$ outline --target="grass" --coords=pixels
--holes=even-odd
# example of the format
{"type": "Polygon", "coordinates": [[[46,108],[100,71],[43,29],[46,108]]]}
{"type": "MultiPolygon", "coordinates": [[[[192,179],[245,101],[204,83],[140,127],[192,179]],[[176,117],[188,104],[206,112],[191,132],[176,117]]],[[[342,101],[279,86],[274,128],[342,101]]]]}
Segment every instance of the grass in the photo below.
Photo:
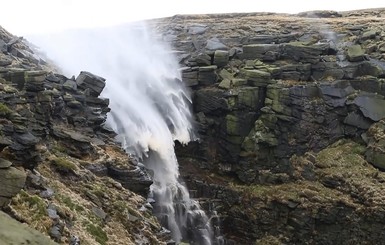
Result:
{"type": "Polygon", "coordinates": [[[59,194],[57,195],[57,199],[70,209],[70,210],[79,212],[83,212],[85,210],[84,207],[73,202],[70,197],[59,194]]]}
{"type": "Polygon", "coordinates": [[[73,172],[77,170],[77,165],[72,162],[62,157],[57,157],[51,161],[51,164],[58,170],[64,172],[73,172]]]}
{"type": "Polygon", "coordinates": [[[32,195],[22,189],[17,196],[13,198],[11,203],[12,209],[14,209],[17,214],[17,216],[30,225],[36,229],[42,232],[48,232],[52,224],[52,220],[48,217],[47,208],[47,204],[43,199],[36,195],[32,195]]]}
{"type": "Polygon", "coordinates": [[[103,230],[99,225],[95,225],[91,223],[85,222],[85,226],[88,233],[92,235],[95,240],[96,241],[100,244],[103,245],[107,244],[108,238],[107,234],[103,230]]]}

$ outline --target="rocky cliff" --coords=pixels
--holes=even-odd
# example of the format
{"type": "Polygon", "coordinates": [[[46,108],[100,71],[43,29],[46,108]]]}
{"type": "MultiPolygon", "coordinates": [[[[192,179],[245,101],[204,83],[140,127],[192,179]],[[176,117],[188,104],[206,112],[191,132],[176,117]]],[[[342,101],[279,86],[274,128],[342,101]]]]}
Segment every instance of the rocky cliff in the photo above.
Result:
{"type": "MultiPolygon", "coordinates": [[[[145,196],[152,182],[147,173],[143,172],[134,160],[129,157],[114,140],[115,133],[104,125],[109,108],[109,100],[99,96],[105,85],[105,79],[85,71],[80,71],[77,77],[68,78],[58,72],[53,66],[34,53],[33,46],[21,38],[15,37],[1,28],[0,33],[0,118],[0,207],[15,219],[39,231],[59,244],[127,244],[165,244],[170,238],[169,234],[163,229],[152,214],[151,205],[146,202],[145,196]]],[[[49,244],[43,239],[35,241],[33,233],[26,232],[11,222],[1,234],[1,244],[22,244],[31,242],[35,244],[49,244]]],[[[0,215],[0,224],[9,224],[6,216],[0,215]]]]}
{"type": "Polygon", "coordinates": [[[159,20],[156,24],[164,40],[169,41],[177,50],[184,82],[191,88],[198,132],[200,140],[178,149],[179,161],[186,180],[196,196],[210,203],[207,208],[218,212],[222,218],[222,228],[228,243],[243,244],[310,244],[383,244],[383,208],[384,148],[381,136],[384,132],[385,102],[385,48],[384,9],[373,9],[347,12],[316,11],[290,15],[262,13],[188,16],[180,16],[159,20]]]}
{"type": "MultiPolygon", "coordinates": [[[[225,244],[384,244],[384,222],[385,156],[385,98],[385,9],[375,9],[347,12],[317,11],[291,15],[268,13],[178,16],[150,21],[150,25],[158,31],[159,37],[174,47],[180,64],[183,81],[191,90],[198,140],[186,146],[176,145],[182,175],[193,196],[198,199],[211,216],[217,235],[223,235],[225,244]]],[[[0,207],[13,218],[41,232],[42,238],[62,244],[165,244],[171,238],[151,213],[151,206],[144,198],[152,182],[145,170],[126,154],[114,140],[115,134],[105,124],[109,101],[99,96],[108,80],[83,70],[71,78],[63,76],[52,64],[36,55],[31,44],[21,38],[16,37],[0,28],[0,207]]],[[[14,242],[32,240],[20,232],[18,238],[6,237],[14,242]]],[[[0,224],[7,222],[9,218],[0,214],[0,224]]],[[[6,227],[13,231],[21,228],[6,227]]]]}

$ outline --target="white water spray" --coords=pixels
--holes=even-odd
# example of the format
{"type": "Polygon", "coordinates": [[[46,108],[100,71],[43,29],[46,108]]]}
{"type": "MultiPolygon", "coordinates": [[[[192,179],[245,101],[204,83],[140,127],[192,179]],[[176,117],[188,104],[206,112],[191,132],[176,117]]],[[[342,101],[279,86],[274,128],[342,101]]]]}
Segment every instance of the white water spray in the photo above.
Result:
{"type": "Polygon", "coordinates": [[[111,112],[108,118],[108,122],[118,134],[118,139],[126,150],[144,161],[145,166],[152,171],[154,183],[151,187],[151,194],[154,201],[154,212],[158,217],[163,225],[170,230],[173,238],[176,242],[187,241],[198,244],[211,244],[211,231],[208,219],[195,200],[190,199],[187,188],[180,183],[178,165],[174,150],[174,140],[186,145],[191,139],[192,131],[190,106],[192,102],[181,81],[177,63],[172,55],[170,47],[155,40],[143,25],[137,25],[104,29],[73,31],[52,35],[50,39],[31,38],[32,42],[42,47],[57,64],[68,74],[76,74],[80,69],[89,71],[107,79],[107,84],[102,96],[110,98],[110,104],[111,112]]]}

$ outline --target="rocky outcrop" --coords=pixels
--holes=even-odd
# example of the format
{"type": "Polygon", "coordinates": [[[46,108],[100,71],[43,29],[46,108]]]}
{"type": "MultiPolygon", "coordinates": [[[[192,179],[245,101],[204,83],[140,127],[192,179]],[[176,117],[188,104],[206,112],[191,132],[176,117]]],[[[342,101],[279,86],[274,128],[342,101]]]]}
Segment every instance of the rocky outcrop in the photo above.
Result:
{"type": "MultiPolygon", "coordinates": [[[[382,170],[381,121],[384,117],[384,97],[385,59],[383,45],[385,41],[385,32],[382,21],[367,22],[374,16],[385,16],[384,9],[340,13],[329,11],[316,11],[297,15],[257,14],[237,14],[186,16],[177,16],[164,20],[159,20],[158,30],[168,30],[165,35],[178,51],[183,80],[192,90],[199,141],[177,149],[182,172],[196,195],[209,199],[223,215],[223,228],[227,237],[241,244],[260,242],[279,237],[277,241],[287,244],[300,244],[318,240],[321,244],[377,243],[381,243],[382,236],[380,230],[359,233],[351,238],[341,230],[358,229],[354,221],[344,218],[351,217],[365,227],[371,219],[373,227],[381,227],[382,210],[372,203],[364,202],[367,194],[363,189],[378,181],[372,175],[383,175],[376,169],[360,160],[365,154],[366,160],[382,170]],[[341,139],[350,139],[362,145],[353,148],[368,147],[356,154],[364,173],[347,165],[336,167],[342,160],[337,158],[317,159],[317,152],[333,152],[335,148],[330,146],[341,139]],[[306,158],[301,175],[298,180],[297,165],[294,156],[306,158]],[[190,26],[205,25],[198,35],[188,31],[190,26]],[[297,190],[314,193],[313,197],[302,196],[297,190]],[[216,62],[219,52],[222,56],[227,51],[219,66],[216,62]],[[293,197],[298,196],[309,200],[304,202],[293,197]],[[201,173],[202,169],[208,169],[207,177],[201,173]],[[249,186],[254,186],[256,190],[248,191],[249,186]],[[334,174],[333,170],[347,175],[334,174]],[[359,176],[354,181],[350,175],[359,176]],[[241,200],[233,197],[239,195],[241,200]]],[[[347,154],[351,149],[347,146],[340,149],[347,154]]],[[[376,193],[380,193],[383,185],[374,188],[376,193]]]]}
{"type": "MultiPolygon", "coordinates": [[[[36,244],[54,244],[52,240],[62,244],[140,244],[164,244],[171,239],[169,233],[163,229],[152,214],[151,206],[141,194],[145,196],[152,182],[145,170],[124,152],[114,139],[115,133],[104,125],[109,109],[109,99],[99,97],[106,83],[106,79],[82,70],[78,76],[69,78],[60,74],[56,69],[37,56],[25,40],[13,36],[0,28],[0,118],[0,207],[18,221],[25,223],[50,237],[51,242],[32,233],[33,237],[29,237],[29,232],[12,223],[3,231],[1,241],[10,244],[28,242],[36,244]],[[10,228],[15,231],[5,234],[10,228]]],[[[8,219],[1,217],[1,223],[8,224],[8,219]]]]}

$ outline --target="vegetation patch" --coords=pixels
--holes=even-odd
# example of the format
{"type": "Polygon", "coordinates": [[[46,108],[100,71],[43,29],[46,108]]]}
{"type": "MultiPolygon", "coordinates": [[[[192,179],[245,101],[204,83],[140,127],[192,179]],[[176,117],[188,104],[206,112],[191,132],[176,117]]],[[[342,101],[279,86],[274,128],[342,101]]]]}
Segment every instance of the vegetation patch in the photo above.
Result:
{"type": "Polygon", "coordinates": [[[65,158],[61,157],[57,157],[51,161],[51,163],[58,171],[65,172],[73,172],[77,170],[77,165],[72,162],[68,160],[65,158]]]}
{"type": "Polygon", "coordinates": [[[8,108],[9,107],[4,104],[4,103],[0,103],[0,116],[3,117],[7,118],[11,115],[12,111],[12,110],[8,108]]]}
{"type": "Polygon", "coordinates": [[[86,222],[85,225],[87,232],[89,232],[99,244],[104,245],[105,245],[108,240],[108,236],[107,235],[99,225],[97,225],[90,223],[86,222]]]}
{"type": "Polygon", "coordinates": [[[36,195],[32,195],[23,190],[19,194],[13,198],[11,203],[11,207],[20,220],[22,220],[29,224],[36,229],[43,232],[47,232],[51,226],[52,220],[48,217],[47,208],[46,210],[47,205],[43,199],[36,195]]]}

